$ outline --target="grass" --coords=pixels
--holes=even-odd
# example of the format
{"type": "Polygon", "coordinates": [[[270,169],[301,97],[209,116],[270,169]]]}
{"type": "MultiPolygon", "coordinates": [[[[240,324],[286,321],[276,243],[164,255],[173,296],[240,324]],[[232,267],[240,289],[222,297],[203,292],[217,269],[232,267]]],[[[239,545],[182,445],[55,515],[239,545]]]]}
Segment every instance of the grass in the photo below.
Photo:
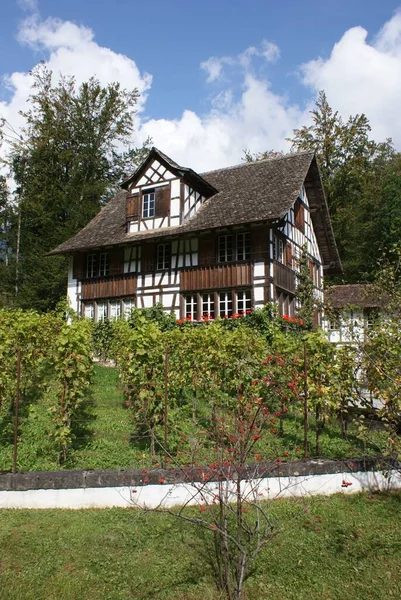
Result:
{"type": "MultiPolygon", "coordinates": [[[[74,422],[75,439],[67,461],[62,467],[69,469],[117,469],[152,466],[148,441],[132,437],[134,432],[132,412],[124,407],[123,396],[118,386],[118,375],[116,369],[96,365],[91,395],[87,398],[74,422]]],[[[51,434],[53,425],[49,409],[54,399],[52,389],[38,401],[22,406],[21,412],[20,439],[18,453],[18,469],[24,471],[60,469],[57,452],[52,441],[51,434]]],[[[321,457],[333,458],[354,457],[370,454],[380,454],[384,447],[384,437],[381,431],[373,431],[368,444],[359,439],[356,425],[351,425],[346,439],[341,438],[339,423],[332,419],[325,427],[321,437],[321,457]]],[[[303,424],[300,417],[288,416],[285,421],[284,437],[280,438],[269,435],[264,440],[260,440],[255,448],[261,456],[274,459],[280,456],[294,459],[302,457],[303,424]]],[[[7,471],[11,469],[13,441],[12,414],[0,419],[0,471],[7,471]]],[[[196,435],[196,428],[191,421],[191,410],[184,407],[180,415],[175,417],[175,423],[170,424],[170,443],[177,443],[181,432],[192,436],[196,435]]],[[[313,419],[311,419],[310,447],[313,456],[313,419]]],[[[202,460],[206,462],[210,458],[205,450],[202,460]]],[[[207,412],[207,407],[203,407],[203,413],[207,412]]]]}
{"type": "MultiPolygon", "coordinates": [[[[205,541],[196,530],[171,516],[128,509],[71,511],[63,510],[0,510],[0,596],[2,600],[77,600],[143,600],[147,599],[174,600],[214,600],[219,599],[205,555],[205,541]]],[[[386,494],[316,497],[308,499],[308,510],[300,500],[275,501],[271,507],[280,521],[283,530],[265,549],[246,585],[247,600],[376,600],[401,597],[401,493],[386,494]]]]}

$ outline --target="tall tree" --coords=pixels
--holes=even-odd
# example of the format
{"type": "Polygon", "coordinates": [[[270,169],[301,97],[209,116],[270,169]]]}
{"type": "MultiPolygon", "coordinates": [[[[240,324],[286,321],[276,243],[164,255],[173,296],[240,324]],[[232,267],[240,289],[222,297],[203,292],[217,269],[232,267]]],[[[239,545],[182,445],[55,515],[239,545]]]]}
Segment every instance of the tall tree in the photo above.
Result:
{"type": "Polygon", "coordinates": [[[93,78],[77,87],[74,78],[63,77],[54,86],[51,72],[41,65],[33,73],[33,89],[28,110],[23,113],[26,123],[20,140],[13,142],[10,157],[16,188],[17,219],[14,226],[13,247],[16,266],[17,305],[45,310],[53,306],[65,294],[66,278],[66,262],[64,258],[45,258],[45,253],[83,227],[115,191],[120,181],[131,171],[136,160],[148,148],[138,149],[129,147],[129,140],[134,129],[135,107],[138,95],[137,90],[125,91],[116,82],[103,88],[97,79],[93,78]]]}
{"type": "MultiPolygon", "coordinates": [[[[370,138],[371,127],[365,114],[357,114],[344,121],[339,114],[330,107],[325,93],[320,91],[315,107],[311,112],[312,124],[295,130],[291,141],[293,150],[311,150],[315,152],[319,163],[336,237],[344,267],[344,274],[342,280],[349,283],[373,279],[375,274],[377,259],[386,242],[378,225],[384,218],[384,209],[381,199],[385,189],[389,186],[388,178],[398,159],[390,139],[379,144],[370,138]]],[[[392,202],[400,206],[401,194],[392,202]]],[[[393,206],[393,211],[399,210],[393,206]]]]}

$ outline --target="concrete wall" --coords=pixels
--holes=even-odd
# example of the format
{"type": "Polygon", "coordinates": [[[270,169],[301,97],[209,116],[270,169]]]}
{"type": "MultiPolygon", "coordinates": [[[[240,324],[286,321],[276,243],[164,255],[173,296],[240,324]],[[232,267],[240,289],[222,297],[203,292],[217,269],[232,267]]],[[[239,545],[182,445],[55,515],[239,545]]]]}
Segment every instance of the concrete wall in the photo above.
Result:
{"type": "MultiPolygon", "coordinates": [[[[195,471],[190,469],[144,471],[140,470],[118,471],[76,471],[10,474],[0,475],[0,508],[67,508],[76,509],[138,506],[152,508],[177,506],[185,503],[200,504],[207,502],[214,496],[220,475],[198,467],[195,471]],[[206,474],[208,481],[204,481],[206,474]]],[[[250,494],[257,494],[258,498],[273,499],[287,497],[301,497],[311,495],[394,489],[401,489],[401,468],[390,468],[386,477],[380,469],[389,469],[388,463],[375,459],[356,459],[345,461],[330,461],[324,460],[261,464],[246,468],[241,476],[243,491],[250,494]]],[[[230,493],[232,484],[226,472],[222,478],[230,493]]]]}

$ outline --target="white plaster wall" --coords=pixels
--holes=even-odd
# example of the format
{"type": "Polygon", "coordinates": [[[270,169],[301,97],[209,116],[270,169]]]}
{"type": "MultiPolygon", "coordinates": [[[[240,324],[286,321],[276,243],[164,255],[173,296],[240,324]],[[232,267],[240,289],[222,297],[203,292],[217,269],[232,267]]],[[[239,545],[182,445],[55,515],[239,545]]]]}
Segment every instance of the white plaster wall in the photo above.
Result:
{"type": "Polygon", "coordinates": [[[253,273],[254,277],[264,277],[265,273],[265,263],[263,262],[255,262],[254,264],[254,268],[253,273]]]}
{"type": "Polygon", "coordinates": [[[71,308],[79,314],[80,309],[81,283],[73,277],[73,258],[72,255],[69,259],[68,273],[67,296],[68,301],[71,308]]]}
{"type": "MultiPolygon", "coordinates": [[[[70,509],[124,507],[133,506],[151,508],[179,506],[185,504],[201,504],[200,489],[205,497],[215,494],[216,482],[202,483],[197,484],[153,485],[130,487],[87,488],[56,490],[0,491],[0,508],[24,509],[34,509],[65,508],[70,509]]],[[[257,492],[258,498],[273,499],[288,497],[305,497],[313,495],[329,495],[337,493],[347,494],[365,491],[401,489],[401,473],[392,470],[387,478],[381,472],[364,472],[314,475],[308,476],[280,477],[266,478],[242,482],[243,492],[251,494],[257,492]],[[352,484],[343,488],[343,481],[352,484]]]]}

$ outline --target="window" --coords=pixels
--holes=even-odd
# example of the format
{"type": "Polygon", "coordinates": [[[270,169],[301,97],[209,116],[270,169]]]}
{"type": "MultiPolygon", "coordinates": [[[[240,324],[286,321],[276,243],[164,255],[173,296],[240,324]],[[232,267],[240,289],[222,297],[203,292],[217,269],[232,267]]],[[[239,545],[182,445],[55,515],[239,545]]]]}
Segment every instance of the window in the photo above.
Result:
{"type": "Polygon", "coordinates": [[[100,253],[99,262],[99,275],[102,276],[107,276],[109,273],[109,254],[110,253],[106,252],[104,253],[100,253]]]}
{"type": "Polygon", "coordinates": [[[237,261],[244,260],[248,260],[251,258],[250,237],[250,232],[241,233],[236,235],[237,247],[237,261]]]}
{"type": "Polygon", "coordinates": [[[123,303],[124,317],[126,319],[130,318],[132,311],[135,307],[135,300],[133,299],[125,299],[123,303]]]}
{"type": "Polygon", "coordinates": [[[143,218],[147,218],[152,217],[155,215],[155,194],[154,190],[148,190],[147,192],[143,194],[143,209],[142,214],[143,218]]]}
{"type": "Polygon", "coordinates": [[[214,293],[203,293],[202,296],[202,316],[207,317],[214,319],[215,318],[214,305],[214,293]]]}
{"type": "Polygon", "coordinates": [[[224,318],[225,317],[230,317],[232,314],[232,292],[220,292],[219,295],[219,316],[224,318]]]}
{"type": "Polygon", "coordinates": [[[132,273],[139,272],[141,268],[141,246],[130,246],[125,248],[124,253],[124,273],[132,273]]]}
{"type": "Polygon", "coordinates": [[[364,309],[363,313],[365,324],[365,325],[368,329],[372,329],[375,325],[378,319],[378,310],[376,309],[371,309],[367,308],[369,309],[364,309]]]}
{"type": "Polygon", "coordinates": [[[94,312],[94,304],[90,303],[91,304],[85,304],[84,307],[84,314],[85,318],[92,320],[94,320],[95,313],[94,312]]]}
{"type": "Polygon", "coordinates": [[[171,244],[159,244],[157,248],[157,270],[165,270],[170,268],[171,264],[171,244]]]}
{"type": "Polygon", "coordinates": [[[109,252],[104,252],[96,254],[88,254],[86,261],[86,278],[92,278],[102,276],[108,276],[110,271],[110,263],[109,252]]]}
{"type": "Polygon", "coordinates": [[[91,278],[97,276],[98,272],[98,268],[97,255],[95,254],[91,254],[87,255],[87,262],[86,277],[91,278]]]}
{"type": "Polygon", "coordinates": [[[237,294],[237,311],[239,314],[246,313],[246,311],[251,309],[251,292],[252,291],[249,290],[245,291],[239,291],[237,294]]]}
{"type": "Polygon", "coordinates": [[[197,318],[197,297],[196,293],[191,295],[186,295],[185,298],[185,317],[190,319],[192,320],[196,320],[197,318]]]}
{"type": "Polygon", "coordinates": [[[248,260],[251,258],[251,249],[250,232],[245,232],[234,235],[234,234],[219,236],[218,253],[219,262],[226,262],[248,260]]]}
{"type": "Polygon", "coordinates": [[[110,319],[116,319],[120,317],[121,315],[121,305],[120,301],[112,301],[109,306],[110,310],[110,319]]]}
{"type": "Polygon", "coordinates": [[[276,235],[273,235],[273,260],[275,260],[278,262],[283,263],[284,257],[284,243],[282,239],[276,235]]]}
{"type": "Polygon", "coordinates": [[[108,314],[108,306],[107,302],[98,302],[97,307],[97,321],[103,321],[107,318],[108,314]]]}
{"type": "Polygon", "coordinates": [[[233,235],[225,235],[219,237],[219,262],[228,262],[233,260],[233,235]]]}

